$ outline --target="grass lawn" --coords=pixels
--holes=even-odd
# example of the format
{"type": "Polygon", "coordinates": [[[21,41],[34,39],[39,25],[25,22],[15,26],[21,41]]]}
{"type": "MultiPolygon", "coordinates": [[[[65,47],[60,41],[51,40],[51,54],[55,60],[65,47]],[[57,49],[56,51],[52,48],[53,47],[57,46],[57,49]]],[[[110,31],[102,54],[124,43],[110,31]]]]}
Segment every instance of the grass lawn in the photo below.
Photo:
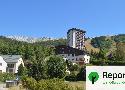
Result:
{"type": "Polygon", "coordinates": [[[82,89],[85,90],[86,84],[86,82],[84,81],[79,81],[77,82],[65,82],[67,83],[73,87],[75,88],[76,87],[84,88],[82,89]]]}

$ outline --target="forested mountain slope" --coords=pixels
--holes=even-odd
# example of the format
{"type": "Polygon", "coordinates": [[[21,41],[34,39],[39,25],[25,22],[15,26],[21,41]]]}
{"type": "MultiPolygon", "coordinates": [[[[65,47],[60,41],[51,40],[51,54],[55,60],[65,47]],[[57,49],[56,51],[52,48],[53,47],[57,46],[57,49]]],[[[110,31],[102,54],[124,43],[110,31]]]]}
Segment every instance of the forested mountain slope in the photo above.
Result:
{"type": "MultiPolygon", "coordinates": [[[[47,56],[51,55],[53,52],[53,47],[59,45],[66,45],[66,39],[61,38],[63,39],[53,40],[41,41],[34,43],[30,43],[14,40],[7,38],[3,36],[0,36],[0,54],[14,54],[18,55],[18,54],[22,55],[24,59],[29,60],[33,60],[37,58],[37,55],[42,55],[44,52],[45,56],[47,56]]],[[[116,45],[119,41],[120,42],[124,43],[125,41],[125,34],[118,34],[120,35],[110,36],[103,36],[97,37],[90,39],[86,39],[85,43],[87,51],[92,52],[90,51],[99,52],[100,49],[102,49],[107,53],[109,53],[115,50],[116,50],[116,45]]]]}

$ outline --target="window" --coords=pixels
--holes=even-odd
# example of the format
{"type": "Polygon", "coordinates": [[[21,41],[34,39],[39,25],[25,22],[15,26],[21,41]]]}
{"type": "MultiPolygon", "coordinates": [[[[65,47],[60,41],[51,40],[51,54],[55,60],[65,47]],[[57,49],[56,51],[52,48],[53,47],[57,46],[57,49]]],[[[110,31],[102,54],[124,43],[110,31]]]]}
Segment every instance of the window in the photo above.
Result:
{"type": "Polygon", "coordinates": [[[74,60],[73,58],[72,60],[74,60]]]}
{"type": "Polygon", "coordinates": [[[8,64],[8,68],[14,68],[14,64],[8,64]]]}
{"type": "Polygon", "coordinates": [[[64,50],[64,48],[61,49],[64,50]]]}
{"type": "Polygon", "coordinates": [[[0,66],[2,66],[2,63],[0,63],[0,66]]]}
{"type": "Polygon", "coordinates": [[[70,56],[70,54],[67,55],[70,56]]]}
{"type": "Polygon", "coordinates": [[[74,57],[74,54],[71,55],[74,57]]]}
{"type": "Polygon", "coordinates": [[[9,69],[9,73],[13,73],[13,69],[9,69]]]}

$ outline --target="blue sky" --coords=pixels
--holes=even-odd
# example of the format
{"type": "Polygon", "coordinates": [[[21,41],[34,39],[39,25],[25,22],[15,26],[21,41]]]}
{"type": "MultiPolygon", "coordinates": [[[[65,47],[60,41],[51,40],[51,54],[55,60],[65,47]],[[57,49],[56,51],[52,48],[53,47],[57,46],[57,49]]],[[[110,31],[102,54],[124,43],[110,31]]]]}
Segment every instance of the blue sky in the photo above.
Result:
{"type": "Polygon", "coordinates": [[[74,27],[82,29],[87,31],[87,36],[91,37],[103,35],[112,35],[116,34],[125,33],[125,0],[0,0],[0,35],[20,35],[36,37],[41,37],[45,36],[58,38],[56,37],[65,37],[66,35],[67,30],[74,27]]]}

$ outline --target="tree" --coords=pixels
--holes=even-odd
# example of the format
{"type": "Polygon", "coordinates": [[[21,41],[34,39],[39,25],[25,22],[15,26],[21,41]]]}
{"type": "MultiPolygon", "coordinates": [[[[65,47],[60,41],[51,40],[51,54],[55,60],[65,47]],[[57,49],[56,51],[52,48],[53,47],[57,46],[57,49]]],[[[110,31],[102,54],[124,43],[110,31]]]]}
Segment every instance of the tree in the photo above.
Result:
{"type": "Polygon", "coordinates": [[[114,40],[109,39],[105,36],[102,36],[98,37],[92,38],[91,43],[94,47],[99,48],[106,49],[106,50],[110,48],[111,48],[112,44],[112,41],[114,40]]]}
{"type": "Polygon", "coordinates": [[[67,68],[69,71],[77,71],[79,68],[78,64],[76,64],[72,65],[74,64],[70,61],[66,60],[67,68]]]}
{"type": "Polygon", "coordinates": [[[35,60],[30,60],[33,61],[29,64],[30,66],[31,67],[27,66],[29,71],[28,70],[28,75],[33,77],[34,79],[38,81],[42,79],[45,79],[46,77],[46,69],[45,60],[45,56],[44,52],[43,52],[41,47],[35,47],[35,51],[34,49],[35,53],[35,60]]]}
{"type": "Polygon", "coordinates": [[[63,78],[65,76],[66,72],[65,73],[66,69],[66,64],[63,58],[61,57],[56,56],[54,55],[55,56],[50,56],[46,62],[47,69],[47,73],[49,78],[63,78]]]}
{"type": "Polygon", "coordinates": [[[26,67],[24,67],[21,63],[20,66],[18,68],[18,75],[21,76],[27,75],[27,71],[26,67]]]}
{"type": "Polygon", "coordinates": [[[77,80],[80,81],[85,81],[86,79],[86,67],[82,67],[77,75],[77,80]]]}
{"type": "Polygon", "coordinates": [[[125,34],[118,34],[120,35],[112,36],[115,42],[125,42],[125,34]]]}
{"type": "Polygon", "coordinates": [[[38,81],[42,79],[45,79],[46,77],[46,66],[43,60],[41,63],[33,63],[31,64],[29,69],[28,70],[28,76],[32,77],[36,80],[38,81]]]}
{"type": "Polygon", "coordinates": [[[119,62],[119,60],[124,61],[125,59],[125,43],[120,43],[120,42],[116,44],[116,49],[117,47],[116,53],[116,57],[119,62]]]}
{"type": "Polygon", "coordinates": [[[99,53],[98,54],[98,58],[106,59],[105,58],[105,53],[103,49],[100,49],[99,53]]]}

